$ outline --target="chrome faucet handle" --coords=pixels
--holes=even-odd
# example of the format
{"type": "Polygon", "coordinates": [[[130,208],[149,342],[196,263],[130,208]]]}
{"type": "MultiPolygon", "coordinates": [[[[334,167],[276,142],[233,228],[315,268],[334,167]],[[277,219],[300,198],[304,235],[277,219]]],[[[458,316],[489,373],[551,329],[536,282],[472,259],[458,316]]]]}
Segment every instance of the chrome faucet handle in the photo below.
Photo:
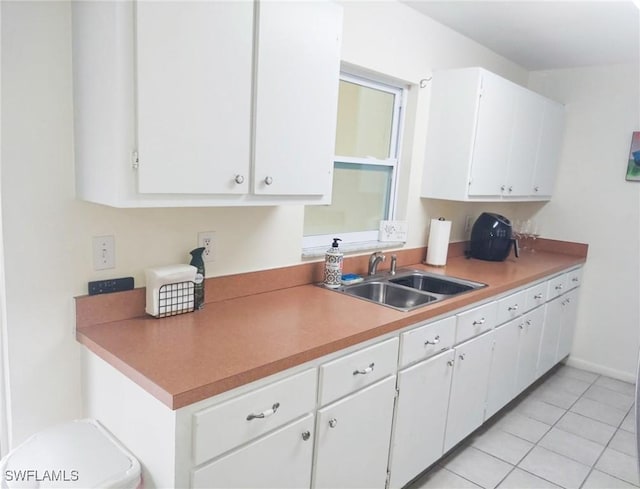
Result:
{"type": "Polygon", "coordinates": [[[397,256],[396,254],[392,254],[391,257],[390,273],[391,275],[395,275],[396,274],[397,262],[397,256]]]}
{"type": "Polygon", "coordinates": [[[385,256],[381,251],[376,251],[370,255],[369,260],[369,265],[368,274],[373,275],[377,273],[377,268],[379,263],[385,261],[385,256]]]}

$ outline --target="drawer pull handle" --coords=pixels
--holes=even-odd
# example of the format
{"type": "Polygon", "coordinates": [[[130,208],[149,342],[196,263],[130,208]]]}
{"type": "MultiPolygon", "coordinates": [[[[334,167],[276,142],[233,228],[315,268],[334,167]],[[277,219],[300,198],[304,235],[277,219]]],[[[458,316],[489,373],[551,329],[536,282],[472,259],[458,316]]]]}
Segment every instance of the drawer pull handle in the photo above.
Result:
{"type": "Polygon", "coordinates": [[[311,435],[310,431],[307,430],[302,433],[301,436],[303,440],[304,441],[308,441],[310,439],[311,435]]]}
{"type": "Polygon", "coordinates": [[[534,296],[534,299],[539,300],[543,298],[543,294],[541,293],[539,293],[534,296]]]}
{"type": "Polygon", "coordinates": [[[273,404],[272,408],[262,412],[258,414],[249,414],[246,418],[247,422],[248,421],[255,419],[261,419],[272,416],[272,415],[276,413],[281,404],[278,403],[274,403],[276,404],[273,404]]]}
{"type": "Polygon", "coordinates": [[[508,311],[516,311],[518,308],[518,304],[513,305],[515,306],[510,306],[508,307],[508,311]]]}
{"type": "Polygon", "coordinates": [[[486,319],[484,317],[479,320],[474,320],[472,324],[475,325],[481,325],[485,323],[486,319]]]}
{"type": "Polygon", "coordinates": [[[330,418],[328,425],[329,423],[330,428],[334,428],[336,427],[338,422],[336,418],[332,418],[331,420],[330,418]]]}
{"type": "Polygon", "coordinates": [[[532,323],[533,322],[529,319],[527,320],[526,321],[527,326],[530,326],[532,323]]]}
{"type": "Polygon", "coordinates": [[[439,343],[440,342],[440,338],[439,335],[435,337],[433,341],[429,340],[426,340],[424,344],[425,346],[428,345],[435,345],[439,343]]]}
{"type": "Polygon", "coordinates": [[[522,323],[520,323],[518,327],[522,330],[524,329],[524,324],[522,323]]]}
{"type": "Polygon", "coordinates": [[[563,287],[562,284],[557,285],[555,286],[555,290],[562,290],[563,287]]]}
{"type": "Polygon", "coordinates": [[[466,355],[467,354],[463,353],[459,355],[459,359],[462,360],[464,360],[466,355]]]}
{"type": "Polygon", "coordinates": [[[454,360],[449,360],[447,363],[447,364],[449,367],[453,367],[454,363],[454,360]]]}
{"type": "Polygon", "coordinates": [[[365,375],[371,373],[374,369],[374,363],[371,363],[367,368],[359,370],[354,370],[353,373],[354,377],[356,375],[365,375]]]}
{"type": "Polygon", "coordinates": [[[579,281],[580,280],[576,277],[573,277],[572,279],[572,283],[573,281],[574,283],[579,281]]]}

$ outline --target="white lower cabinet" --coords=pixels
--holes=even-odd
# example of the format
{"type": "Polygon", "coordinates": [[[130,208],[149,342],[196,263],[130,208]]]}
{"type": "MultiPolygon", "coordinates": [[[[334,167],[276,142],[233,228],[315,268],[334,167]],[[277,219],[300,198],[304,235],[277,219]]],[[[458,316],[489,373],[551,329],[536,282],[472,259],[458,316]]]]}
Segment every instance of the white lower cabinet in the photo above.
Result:
{"type": "Polygon", "coordinates": [[[545,310],[545,306],[540,306],[526,314],[523,318],[519,332],[520,336],[518,342],[518,361],[515,388],[515,395],[517,395],[530,385],[537,379],[536,370],[541,338],[544,324],[545,310]]]}
{"type": "Polygon", "coordinates": [[[261,488],[279,489],[310,487],[313,444],[314,417],[311,413],[307,416],[253,442],[205,466],[193,471],[191,486],[195,488],[238,489],[261,488]]]}
{"type": "Polygon", "coordinates": [[[454,352],[455,356],[453,370],[453,374],[444,444],[444,453],[449,450],[483,423],[493,341],[493,330],[455,347],[454,352]]]}
{"type": "Polygon", "coordinates": [[[578,289],[574,289],[560,297],[561,318],[560,321],[560,328],[558,340],[558,347],[556,355],[556,362],[561,360],[570,353],[577,320],[578,293],[578,289]]]}
{"type": "Polygon", "coordinates": [[[173,411],[158,402],[149,403],[150,396],[113,367],[91,354],[87,397],[88,415],[99,419],[130,447],[145,467],[145,487],[248,488],[380,489],[404,487],[532,383],[570,353],[576,322],[580,274],[579,268],[533,284],[522,294],[517,290],[428,323],[420,323],[370,344],[354,346],[347,351],[312,361],[299,367],[173,411]],[[134,431],[121,428],[121,419],[152,419],[151,428],[134,431]],[[105,403],[121,390],[136,403],[105,403]],[[497,318],[508,318],[496,328],[497,318]],[[527,312],[510,320],[509,315],[523,312],[527,312]]]}
{"type": "Polygon", "coordinates": [[[562,317],[562,307],[561,303],[563,299],[559,297],[552,300],[547,303],[544,324],[540,344],[536,375],[538,378],[552,368],[556,363],[558,340],[559,340],[562,317]]]}
{"type": "Polygon", "coordinates": [[[493,354],[492,355],[485,415],[485,419],[489,418],[515,397],[516,383],[516,367],[518,360],[518,345],[520,337],[520,330],[523,324],[523,318],[516,318],[495,329],[494,334],[493,354]]]}
{"type": "Polygon", "coordinates": [[[398,372],[398,388],[400,393],[396,405],[396,414],[390,458],[390,488],[401,488],[426,468],[442,456],[448,404],[454,361],[454,351],[450,350],[398,372]]]}
{"type": "Polygon", "coordinates": [[[394,375],[318,410],[317,415],[315,461],[312,488],[355,488],[384,489],[386,482],[388,457],[395,398],[396,375],[394,375]]]}

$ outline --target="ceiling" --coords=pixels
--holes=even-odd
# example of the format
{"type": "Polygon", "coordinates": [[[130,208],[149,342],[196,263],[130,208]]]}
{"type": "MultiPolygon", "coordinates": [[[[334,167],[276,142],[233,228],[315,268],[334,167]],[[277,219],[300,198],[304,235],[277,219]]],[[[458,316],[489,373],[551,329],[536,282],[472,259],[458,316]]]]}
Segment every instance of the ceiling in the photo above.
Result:
{"type": "Polygon", "coordinates": [[[462,1],[400,0],[424,14],[485,46],[528,70],[539,70],[634,62],[638,62],[640,55],[640,0],[630,1],[575,1],[556,1],[550,0],[528,1],[488,1],[482,0],[462,1]]]}

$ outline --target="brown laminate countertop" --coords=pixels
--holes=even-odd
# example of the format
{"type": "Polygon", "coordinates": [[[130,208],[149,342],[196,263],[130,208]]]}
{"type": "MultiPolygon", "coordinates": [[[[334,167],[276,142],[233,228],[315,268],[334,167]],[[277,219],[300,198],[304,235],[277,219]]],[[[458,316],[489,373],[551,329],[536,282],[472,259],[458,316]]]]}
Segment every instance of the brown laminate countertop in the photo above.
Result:
{"type": "Polygon", "coordinates": [[[402,312],[345,295],[311,284],[260,293],[206,304],[204,309],[188,314],[162,319],[143,317],[77,326],[77,340],[123,373],[170,408],[177,409],[245,384],[376,337],[488,298],[584,262],[586,255],[539,251],[535,253],[521,253],[520,259],[510,258],[503,262],[491,262],[455,257],[449,259],[446,267],[433,267],[417,264],[409,267],[486,283],[487,287],[408,312],[402,312]]]}

